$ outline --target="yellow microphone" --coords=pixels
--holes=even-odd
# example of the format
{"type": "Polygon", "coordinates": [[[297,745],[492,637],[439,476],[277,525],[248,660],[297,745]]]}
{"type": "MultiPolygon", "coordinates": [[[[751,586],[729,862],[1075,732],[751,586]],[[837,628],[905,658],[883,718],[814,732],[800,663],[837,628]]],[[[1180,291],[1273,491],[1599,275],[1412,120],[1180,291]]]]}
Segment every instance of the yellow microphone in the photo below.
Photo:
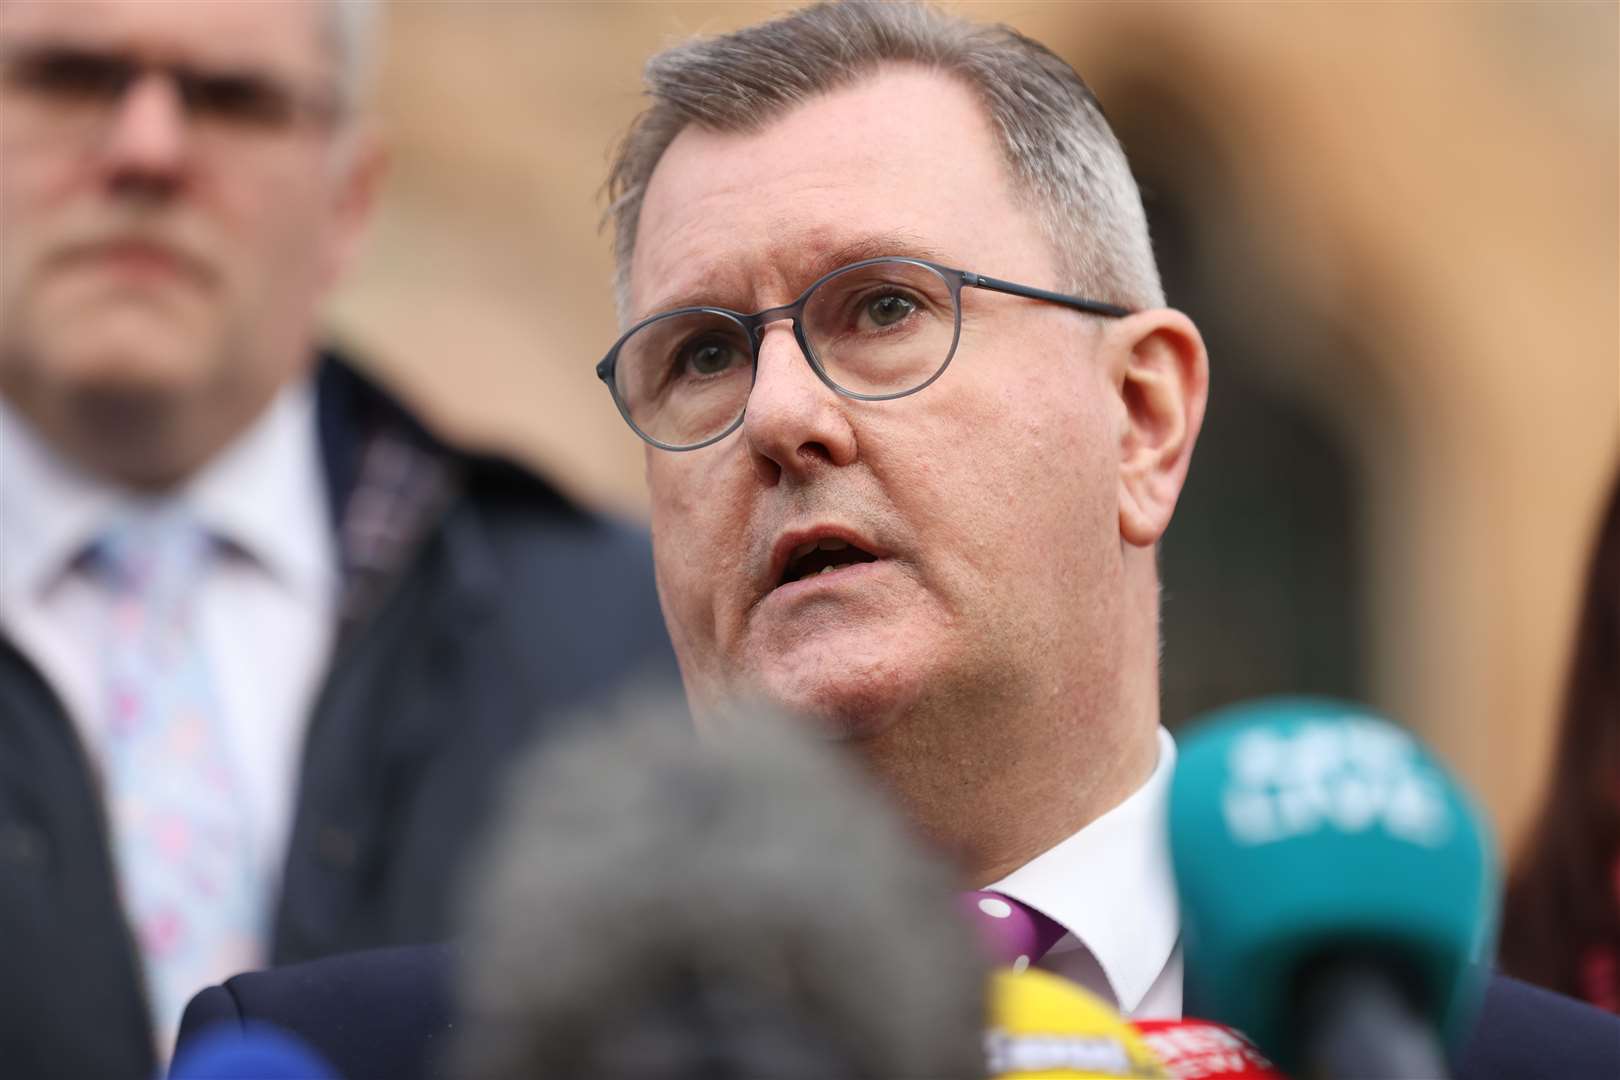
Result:
{"type": "Polygon", "coordinates": [[[990,975],[990,1020],[984,1039],[990,1080],[1095,1080],[1099,1078],[1128,1078],[1132,1080],[1168,1080],[1171,1076],[1138,1031],[1106,1003],[1069,981],[1041,970],[998,969],[990,975]]]}

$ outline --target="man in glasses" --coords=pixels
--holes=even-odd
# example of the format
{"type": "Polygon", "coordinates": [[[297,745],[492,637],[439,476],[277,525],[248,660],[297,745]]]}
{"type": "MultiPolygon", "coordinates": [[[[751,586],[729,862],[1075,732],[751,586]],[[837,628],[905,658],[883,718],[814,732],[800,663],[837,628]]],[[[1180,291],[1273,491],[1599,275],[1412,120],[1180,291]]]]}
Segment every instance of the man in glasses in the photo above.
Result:
{"type": "MultiPolygon", "coordinates": [[[[1095,98],[1067,63],[1010,29],[972,25],[922,5],[820,4],[773,22],[667,50],[646,67],[651,103],[622,145],[610,178],[623,333],[596,368],[645,450],[659,591],[694,716],[713,738],[726,737],[731,701],[759,698],[805,717],[880,777],[910,820],[954,861],[988,917],[1027,922],[1032,933],[1000,937],[1014,968],[1035,964],[1073,979],[1135,1020],[1181,1016],[1183,974],[1164,814],[1176,748],[1160,724],[1157,544],[1170,522],[1205,410],[1209,365],[1197,328],[1164,301],[1137,185],[1095,98]]],[[[1498,979],[1454,1064],[1460,1077],[1511,1076],[1525,1070],[1595,1075],[1620,1063],[1620,1027],[1574,1004],[1498,979]]]]}
{"type": "Polygon", "coordinates": [[[954,855],[972,888],[994,887],[1055,919],[1064,933],[1043,961],[1138,1017],[1179,1014],[1178,926],[1161,821],[1175,748],[1159,724],[1157,542],[1171,519],[1204,411],[1208,360],[1194,324],[1164,304],[1140,199],[1122,152],[1088,89],[1057,56],[1005,29],[971,25],[918,5],[826,5],[655,57],[647,67],[652,103],[625,141],[611,176],[624,334],[597,369],[646,451],[659,591],[697,722],[734,699],[756,696],[808,717],[866,761],[930,838],[954,855]]]}
{"type": "Polygon", "coordinates": [[[145,1076],[195,990],[242,969],[366,945],[443,937],[457,866],[484,811],[495,770],[548,714],[611,682],[620,670],[666,653],[644,540],[585,515],[532,475],[442,444],[357,369],[316,351],[317,307],[347,261],[379,185],[380,155],[358,112],[374,5],[353,0],[265,3],[158,0],[0,0],[0,773],[0,1071],[16,1076],[145,1076]]]}

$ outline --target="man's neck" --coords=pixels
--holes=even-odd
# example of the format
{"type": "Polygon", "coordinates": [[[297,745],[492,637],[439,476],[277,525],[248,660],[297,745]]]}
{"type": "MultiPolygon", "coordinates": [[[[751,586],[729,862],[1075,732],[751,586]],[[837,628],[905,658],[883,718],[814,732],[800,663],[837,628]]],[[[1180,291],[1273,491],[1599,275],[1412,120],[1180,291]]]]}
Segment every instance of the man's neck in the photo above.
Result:
{"type": "Polygon", "coordinates": [[[1073,835],[1126,799],[1150,777],[1158,758],[1157,712],[1123,709],[1119,711],[1075,712],[1005,727],[1008,739],[985,739],[982,724],[916,723],[893,728],[890,737],[862,745],[862,758],[924,836],[961,866],[965,883],[976,887],[996,880],[1073,835]]]}
{"type": "Polygon", "coordinates": [[[981,832],[958,827],[955,856],[968,882],[978,888],[998,880],[1074,835],[1124,801],[1151,777],[1159,754],[1156,723],[1114,746],[1094,748],[1100,759],[1110,761],[1109,767],[1064,776],[1058,771],[1005,793],[988,811],[994,813],[998,807],[1010,820],[1011,828],[981,832]]]}

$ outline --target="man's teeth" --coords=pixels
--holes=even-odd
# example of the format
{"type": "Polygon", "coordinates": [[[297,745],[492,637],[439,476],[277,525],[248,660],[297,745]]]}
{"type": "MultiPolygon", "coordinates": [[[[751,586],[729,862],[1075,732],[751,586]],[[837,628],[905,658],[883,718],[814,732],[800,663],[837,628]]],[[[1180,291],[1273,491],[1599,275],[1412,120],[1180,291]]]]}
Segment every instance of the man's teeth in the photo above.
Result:
{"type": "Polygon", "coordinates": [[[843,539],[832,537],[825,537],[798,545],[791,553],[784,581],[800,580],[847,568],[858,563],[872,561],[872,557],[843,539]],[[824,554],[848,552],[843,561],[836,561],[826,565],[820,565],[825,559],[838,559],[837,555],[824,554]]]}
{"type": "Polygon", "coordinates": [[[798,560],[818,549],[832,551],[847,549],[849,546],[848,542],[838,538],[827,537],[816,541],[810,541],[795,548],[790,557],[790,563],[798,560]]]}

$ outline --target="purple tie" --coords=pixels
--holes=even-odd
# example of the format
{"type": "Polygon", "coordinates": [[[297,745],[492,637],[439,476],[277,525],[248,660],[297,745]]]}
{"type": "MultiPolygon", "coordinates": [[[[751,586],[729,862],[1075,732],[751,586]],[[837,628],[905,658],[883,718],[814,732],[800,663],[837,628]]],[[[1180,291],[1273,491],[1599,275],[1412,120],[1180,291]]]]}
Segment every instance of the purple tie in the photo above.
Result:
{"type": "Polygon", "coordinates": [[[1011,897],[991,890],[961,893],[960,901],[970,921],[979,928],[987,953],[993,962],[1010,966],[1020,971],[1039,961],[1067,931],[1051,918],[1011,897]]]}

